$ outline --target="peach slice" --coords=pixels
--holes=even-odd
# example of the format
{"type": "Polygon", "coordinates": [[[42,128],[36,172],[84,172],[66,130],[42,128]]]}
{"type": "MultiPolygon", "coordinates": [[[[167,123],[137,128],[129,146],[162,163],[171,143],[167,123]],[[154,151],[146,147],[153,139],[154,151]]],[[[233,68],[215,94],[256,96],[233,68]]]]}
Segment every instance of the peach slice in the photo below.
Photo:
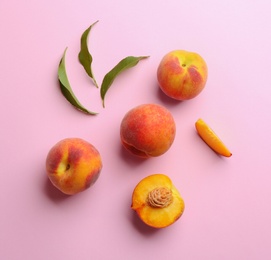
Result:
{"type": "Polygon", "coordinates": [[[136,211],[140,219],[146,224],[152,227],[157,228],[163,228],[168,226],[172,224],[178,220],[183,213],[185,205],[183,200],[180,194],[176,188],[173,184],[169,177],[163,174],[153,174],[143,179],[138,183],[133,192],[132,199],[132,203],[131,208],[136,211]]]}
{"type": "Polygon", "coordinates": [[[226,157],[230,157],[232,154],[229,150],[221,140],[215,133],[202,119],[198,119],[195,124],[196,129],[199,135],[206,144],[217,153],[221,155],[226,157]]]}

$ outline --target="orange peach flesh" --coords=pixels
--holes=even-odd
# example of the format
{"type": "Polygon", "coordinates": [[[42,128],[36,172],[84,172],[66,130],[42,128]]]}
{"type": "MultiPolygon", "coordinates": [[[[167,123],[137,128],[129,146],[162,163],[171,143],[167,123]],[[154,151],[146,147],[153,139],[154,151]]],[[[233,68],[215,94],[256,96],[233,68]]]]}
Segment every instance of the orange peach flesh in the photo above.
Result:
{"type": "Polygon", "coordinates": [[[146,224],[152,227],[157,228],[163,228],[168,226],[174,223],[180,218],[183,213],[185,205],[183,200],[178,191],[167,176],[162,174],[155,174],[147,177],[140,181],[134,190],[132,197],[132,204],[131,208],[136,211],[141,220],[146,224]],[[171,196],[169,204],[163,207],[152,206],[148,199],[151,192],[157,189],[162,189],[160,188],[170,191],[171,196]]]}
{"type": "Polygon", "coordinates": [[[56,144],[49,152],[46,161],[46,166],[47,174],[52,184],[64,193],[70,195],[72,195],[82,191],[88,188],[95,183],[99,176],[102,166],[101,158],[99,153],[94,146],[81,139],[77,138],[72,138],[63,140],[56,144]]]}
{"type": "Polygon", "coordinates": [[[196,123],[195,124],[196,129],[199,135],[206,144],[217,153],[226,157],[230,157],[232,154],[222,141],[214,132],[202,119],[198,119],[196,123]]]}
{"type": "Polygon", "coordinates": [[[129,151],[135,155],[145,158],[159,156],[166,152],[172,144],[175,138],[176,128],[174,120],[170,112],[165,108],[155,104],[144,104],[146,105],[141,105],[130,110],[124,117],[121,123],[120,130],[120,135],[121,141],[124,147],[129,151]]]}
{"type": "Polygon", "coordinates": [[[159,85],[162,91],[167,95],[172,98],[179,100],[186,100],[191,99],[197,96],[202,91],[206,84],[208,72],[207,66],[205,62],[199,54],[180,50],[178,51],[173,51],[164,56],[160,63],[158,67],[157,73],[157,77],[159,85]]]}

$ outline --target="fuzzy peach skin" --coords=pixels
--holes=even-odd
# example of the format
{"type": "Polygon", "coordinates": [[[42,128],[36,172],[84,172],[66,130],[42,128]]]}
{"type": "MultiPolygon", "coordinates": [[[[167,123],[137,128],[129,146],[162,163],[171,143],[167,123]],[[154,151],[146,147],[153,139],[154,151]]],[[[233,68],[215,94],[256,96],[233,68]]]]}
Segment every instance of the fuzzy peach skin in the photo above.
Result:
{"type": "Polygon", "coordinates": [[[101,157],[97,149],[91,144],[86,141],[79,138],[67,138],[60,141],[53,146],[50,150],[47,156],[46,161],[46,168],[47,174],[49,178],[53,185],[65,194],[72,195],[85,190],[95,183],[99,176],[102,168],[102,164],[101,157]]]}
{"type": "Polygon", "coordinates": [[[176,128],[174,119],[170,112],[165,108],[159,105],[155,104],[144,104],[136,107],[127,112],[122,121],[120,127],[120,138],[122,143],[125,148],[133,154],[140,157],[144,158],[155,157],[159,156],[165,153],[171,146],[175,138],[176,128]]]}
{"type": "Polygon", "coordinates": [[[158,67],[157,72],[157,77],[159,85],[162,91],[168,96],[174,99],[179,100],[188,100],[193,98],[199,95],[204,88],[206,84],[208,75],[208,70],[207,65],[203,58],[199,54],[182,50],[176,50],[170,52],[163,57],[158,67]]]}

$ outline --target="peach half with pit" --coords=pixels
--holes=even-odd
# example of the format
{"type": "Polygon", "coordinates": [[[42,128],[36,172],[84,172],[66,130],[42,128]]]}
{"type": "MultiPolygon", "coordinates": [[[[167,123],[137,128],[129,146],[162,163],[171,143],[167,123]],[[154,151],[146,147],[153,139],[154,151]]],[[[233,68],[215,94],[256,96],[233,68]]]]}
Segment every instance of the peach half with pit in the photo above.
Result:
{"type": "Polygon", "coordinates": [[[161,174],[153,174],[142,179],[136,186],[133,192],[132,197],[132,203],[131,207],[137,214],[142,221],[149,226],[156,228],[164,228],[169,226],[176,222],[182,215],[184,211],[185,207],[184,201],[176,187],[173,184],[171,180],[167,175],[161,174]]]}
{"type": "Polygon", "coordinates": [[[122,120],[120,127],[120,138],[123,145],[126,149],[136,156],[144,158],[155,157],[159,156],[165,153],[171,146],[175,138],[176,131],[176,127],[174,119],[171,113],[165,107],[155,104],[143,104],[133,108],[127,112],[122,120]]]}
{"type": "Polygon", "coordinates": [[[166,54],[162,59],[158,67],[157,72],[157,79],[161,90],[168,96],[174,99],[182,101],[191,99],[197,96],[201,93],[205,86],[207,81],[208,74],[208,70],[207,65],[205,61],[200,55],[196,53],[183,50],[175,50],[166,54]]]}
{"type": "Polygon", "coordinates": [[[50,150],[47,156],[46,161],[46,169],[47,175],[53,185],[58,189],[64,193],[68,195],[73,195],[77,193],[81,192],[87,189],[95,183],[99,176],[102,168],[102,162],[100,154],[96,148],[91,144],[83,139],[77,138],[67,138],[60,141],[53,146],[50,150]]]}

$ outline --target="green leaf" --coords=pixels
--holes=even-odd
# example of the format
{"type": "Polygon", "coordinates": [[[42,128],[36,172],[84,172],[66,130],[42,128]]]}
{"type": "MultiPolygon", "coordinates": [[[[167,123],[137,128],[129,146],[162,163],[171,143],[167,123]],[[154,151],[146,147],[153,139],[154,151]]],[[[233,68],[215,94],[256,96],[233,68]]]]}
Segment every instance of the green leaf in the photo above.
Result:
{"type": "Polygon", "coordinates": [[[89,53],[88,46],[88,36],[91,29],[98,21],[94,22],[89,28],[85,30],[81,37],[81,47],[80,51],[78,55],[79,61],[84,68],[89,77],[93,80],[94,85],[98,88],[99,88],[98,84],[97,84],[96,80],[92,71],[92,63],[93,59],[91,54],[89,53]]]}
{"type": "Polygon", "coordinates": [[[97,114],[97,113],[87,110],[78,100],[73,92],[71,87],[67,76],[65,63],[65,59],[67,48],[66,48],[59,64],[58,71],[58,78],[60,85],[61,91],[65,98],[77,109],[87,114],[93,115],[97,114]]]}
{"type": "Polygon", "coordinates": [[[127,69],[128,69],[137,65],[140,60],[148,58],[150,56],[142,56],[136,57],[132,56],[128,56],[120,61],[114,68],[105,75],[101,86],[100,93],[102,99],[103,105],[104,108],[105,106],[104,102],[105,96],[108,90],[117,76],[122,72],[127,69]]]}

